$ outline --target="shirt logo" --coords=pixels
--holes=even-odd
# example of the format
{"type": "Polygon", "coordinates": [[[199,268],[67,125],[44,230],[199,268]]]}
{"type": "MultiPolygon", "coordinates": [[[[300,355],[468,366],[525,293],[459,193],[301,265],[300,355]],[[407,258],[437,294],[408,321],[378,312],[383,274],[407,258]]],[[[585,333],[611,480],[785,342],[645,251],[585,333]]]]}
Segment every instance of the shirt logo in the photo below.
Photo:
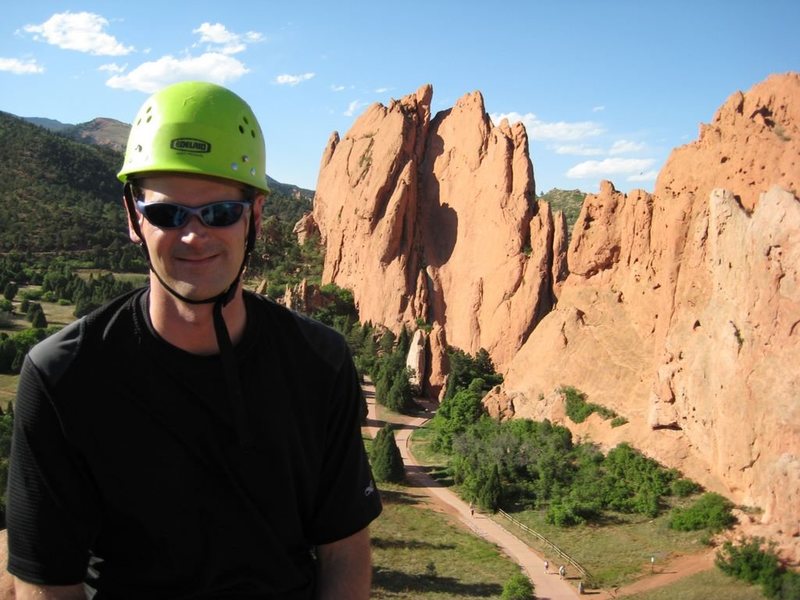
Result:
{"type": "Polygon", "coordinates": [[[211,150],[211,143],[202,140],[190,138],[179,138],[177,139],[173,139],[170,143],[170,148],[183,152],[202,153],[209,153],[211,150]]]}

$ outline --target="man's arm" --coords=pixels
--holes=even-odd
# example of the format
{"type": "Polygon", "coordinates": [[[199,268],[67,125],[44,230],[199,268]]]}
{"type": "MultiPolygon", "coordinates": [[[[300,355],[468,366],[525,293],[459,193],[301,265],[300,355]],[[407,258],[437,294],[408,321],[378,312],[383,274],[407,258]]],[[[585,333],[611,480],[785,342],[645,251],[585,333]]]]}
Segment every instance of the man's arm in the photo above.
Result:
{"type": "Polygon", "coordinates": [[[85,588],[83,584],[79,584],[66,586],[50,586],[34,584],[23,581],[18,578],[14,578],[14,588],[16,600],[86,600],[85,588]]]}
{"type": "Polygon", "coordinates": [[[370,540],[368,528],[366,528],[344,539],[318,547],[318,556],[320,567],[318,600],[339,600],[345,598],[349,600],[368,600],[370,594],[371,578],[371,559],[370,540]]]}

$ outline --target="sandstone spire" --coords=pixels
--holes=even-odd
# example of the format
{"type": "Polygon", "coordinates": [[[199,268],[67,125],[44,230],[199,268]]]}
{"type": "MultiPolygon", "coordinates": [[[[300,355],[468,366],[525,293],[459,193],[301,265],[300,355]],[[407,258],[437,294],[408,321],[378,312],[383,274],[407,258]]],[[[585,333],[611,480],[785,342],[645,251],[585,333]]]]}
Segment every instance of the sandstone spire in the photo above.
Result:
{"type": "MultiPolygon", "coordinates": [[[[535,202],[533,173],[524,126],[503,121],[495,127],[487,115],[480,92],[465,95],[450,109],[430,117],[432,86],[422,86],[417,92],[387,106],[372,104],[341,140],[334,133],[323,155],[313,214],[327,252],[322,280],[352,289],[361,319],[396,329],[420,321],[440,327],[437,339],[473,354],[484,346],[500,368],[509,361],[553,302],[552,277],[564,267],[554,265],[553,246],[557,228],[547,204],[535,202]]],[[[432,356],[429,374],[442,372],[441,357],[432,356]]],[[[435,376],[427,381],[436,389],[442,382],[435,376]]]]}

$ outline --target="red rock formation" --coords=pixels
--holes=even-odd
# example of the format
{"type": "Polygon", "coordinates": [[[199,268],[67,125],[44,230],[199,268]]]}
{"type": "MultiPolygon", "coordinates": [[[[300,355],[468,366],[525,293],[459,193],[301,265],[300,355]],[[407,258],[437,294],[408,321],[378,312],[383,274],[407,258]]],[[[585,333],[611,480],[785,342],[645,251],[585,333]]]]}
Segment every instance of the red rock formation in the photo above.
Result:
{"type": "Polygon", "coordinates": [[[544,318],[509,366],[503,388],[493,391],[485,402],[494,414],[564,420],[563,405],[555,391],[560,385],[574,385],[596,402],[628,418],[629,424],[614,429],[597,416],[578,426],[565,422],[579,434],[608,445],[628,440],[651,456],[741,504],[761,509],[751,528],[780,542],[786,555],[800,560],[800,293],[800,74],[770,77],[747,93],[735,93],[721,108],[710,125],[701,127],[700,140],[675,150],[659,176],[654,193],[619,194],[605,181],[598,195],[588,196],[574,231],[568,255],[570,273],[560,290],[558,308],[544,318]]]}
{"type": "MultiPolygon", "coordinates": [[[[534,183],[525,130],[521,124],[510,126],[505,120],[495,128],[486,114],[482,96],[477,92],[462,97],[453,108],[430,118],[431,86],[424,86],[415,93],[385,107],[377,103],[368,108],[342,140],[334,133],[323,155],[313,214],[327,252],[322,280],[352,289],[361,319],[383,324],[397,331],[401,325],[423,321],[434,326],[428,389],[436,394],[443,380],[444,347],[454,345],[472,354],[485,347],[500,368],[508,363],[552,303],[552,273],[564,270],[553,261],[553,245],[557,230],[547,204],[534,202],[534,183]]],[[[565,239],[562,226],[558,239],[565,239]]]]}

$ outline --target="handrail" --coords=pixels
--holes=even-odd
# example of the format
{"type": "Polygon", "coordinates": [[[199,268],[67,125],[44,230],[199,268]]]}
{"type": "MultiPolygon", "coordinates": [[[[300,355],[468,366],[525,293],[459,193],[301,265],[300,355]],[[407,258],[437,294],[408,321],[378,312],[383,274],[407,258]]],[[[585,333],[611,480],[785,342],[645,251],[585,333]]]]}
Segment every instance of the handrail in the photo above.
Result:
{"type": "Polygon", "coordinates": [[[581,565],[565,552],[544,536],[530,528],[501,509],[497,512],[515,525],[527,533],[533,536],[548,546],[559,556],[567,562],[581,574],[588,584],[593,584],[594,581],[590,573],[581,565]]]}

